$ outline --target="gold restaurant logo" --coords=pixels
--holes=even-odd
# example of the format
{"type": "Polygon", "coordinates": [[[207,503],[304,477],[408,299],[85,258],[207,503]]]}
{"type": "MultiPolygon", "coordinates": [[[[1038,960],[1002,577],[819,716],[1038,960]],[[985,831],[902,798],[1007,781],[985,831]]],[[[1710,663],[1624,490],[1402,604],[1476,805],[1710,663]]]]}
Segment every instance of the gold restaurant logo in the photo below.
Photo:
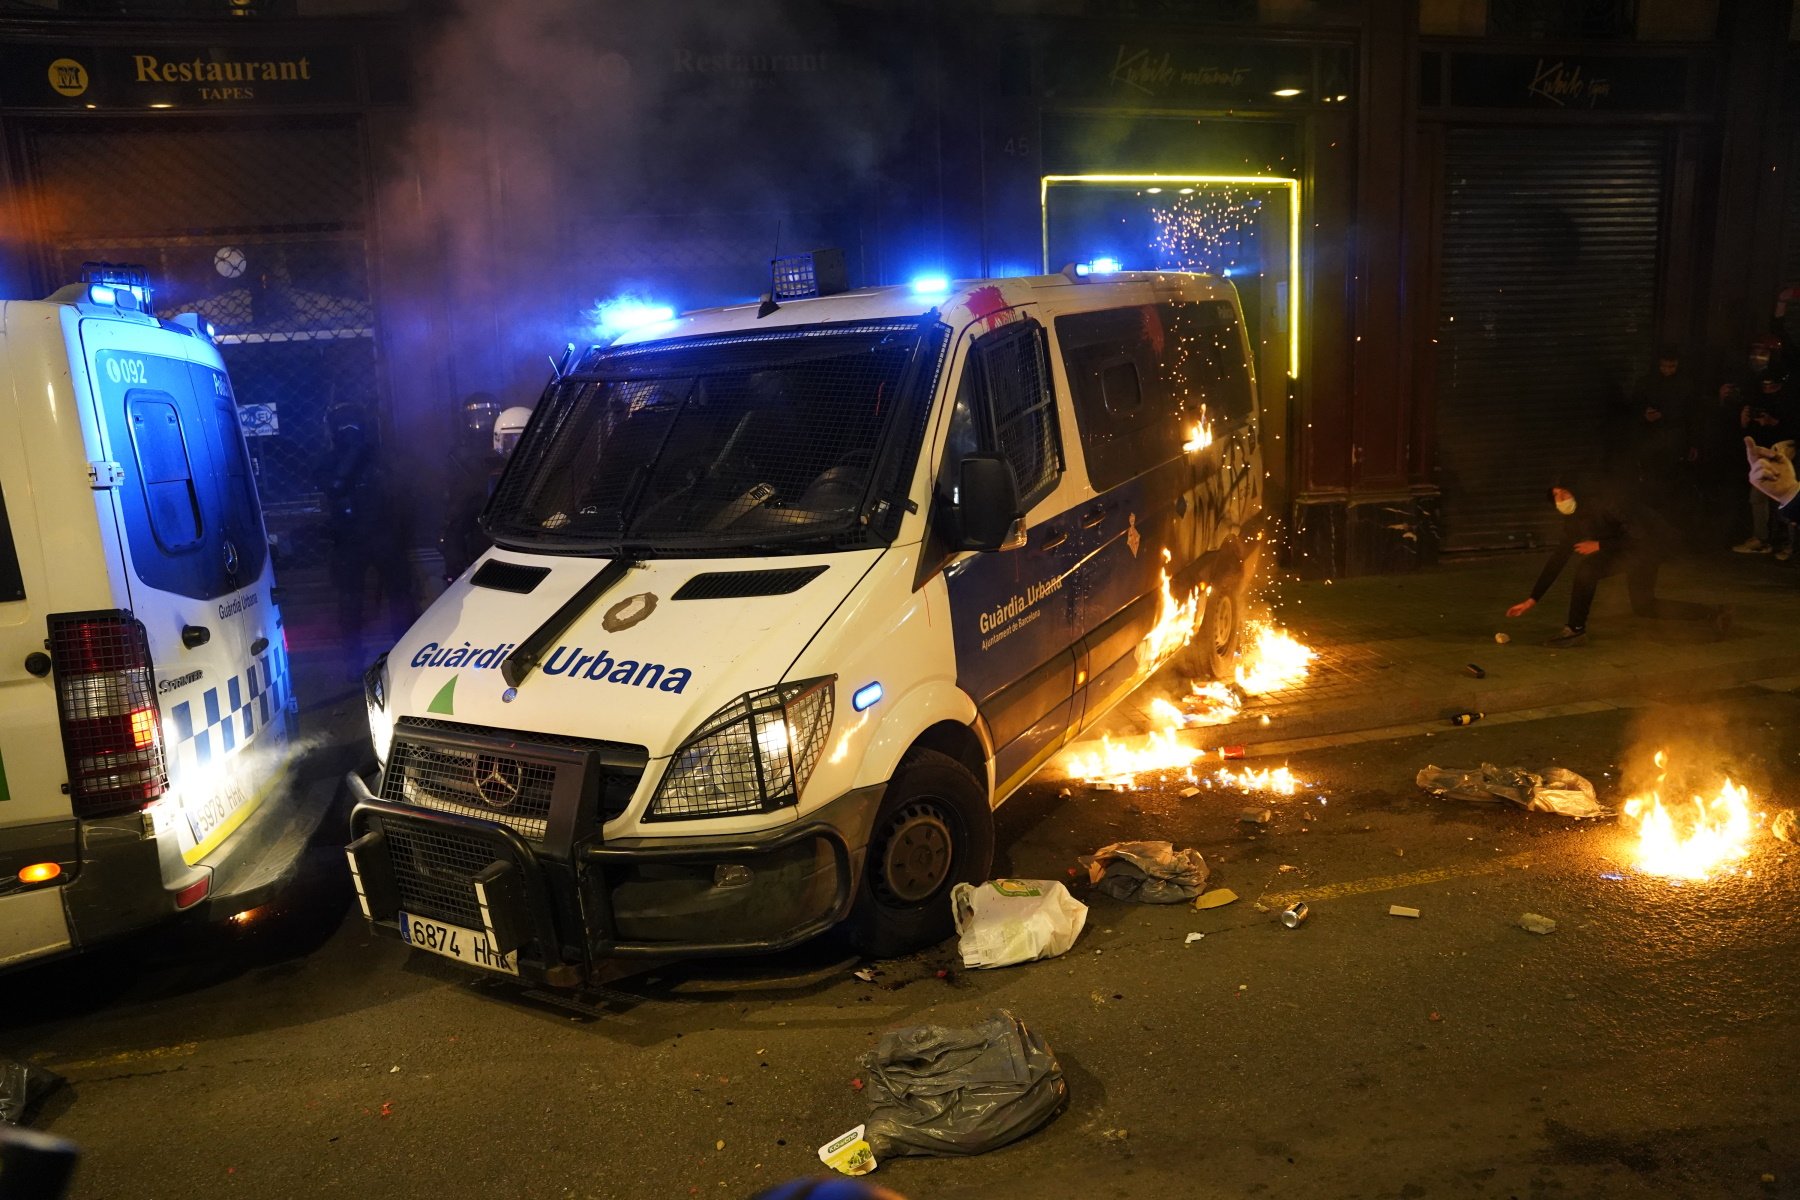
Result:
{"type": "Polygon", "coordinates": [[[87,70],[83,64],[70,58],[64,57],[53,60],[48,69],[48,80],[53,90],[64,97],[78,97],[85,93],[89,85],[90,78],[87,70]]]}

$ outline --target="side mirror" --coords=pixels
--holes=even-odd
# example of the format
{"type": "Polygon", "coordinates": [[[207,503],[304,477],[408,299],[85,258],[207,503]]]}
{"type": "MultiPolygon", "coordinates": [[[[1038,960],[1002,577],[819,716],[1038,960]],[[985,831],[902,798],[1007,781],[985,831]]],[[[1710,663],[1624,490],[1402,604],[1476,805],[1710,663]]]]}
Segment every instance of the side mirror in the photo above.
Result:
{"type": "Polygon", "coordinates": [[[979,454],[964,457],[960,463],[958,482],[958,512],[961,537],[960,548],[983,551],[1009,549],[1024,543],[1024,527],[1016,483],[1010,465],[998,455],[979,454]]]}

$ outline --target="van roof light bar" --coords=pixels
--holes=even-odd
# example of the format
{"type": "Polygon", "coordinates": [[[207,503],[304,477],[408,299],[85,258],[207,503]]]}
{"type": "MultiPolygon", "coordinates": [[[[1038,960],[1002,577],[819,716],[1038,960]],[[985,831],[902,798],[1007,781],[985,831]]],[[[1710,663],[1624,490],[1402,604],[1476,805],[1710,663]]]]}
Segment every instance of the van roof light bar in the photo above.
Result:
{"type": "Polygon", "coordinates": [[[81,282],[92,288],[111,289],[116,299],[117,293],[126,293],[136,298],[138,308],[145,312],[152,311],[152,293],[147,269],[141,265],[92,261],[82,263],[81,282]]]}
{"type": "Polygon", "coordinates": [[[770,299],[777,302],[793,299],[827,296],[849,291],[845,254],[840,248],[825,248],[801,254],[778,257],[771,260],[771,284],[770,299]]]}

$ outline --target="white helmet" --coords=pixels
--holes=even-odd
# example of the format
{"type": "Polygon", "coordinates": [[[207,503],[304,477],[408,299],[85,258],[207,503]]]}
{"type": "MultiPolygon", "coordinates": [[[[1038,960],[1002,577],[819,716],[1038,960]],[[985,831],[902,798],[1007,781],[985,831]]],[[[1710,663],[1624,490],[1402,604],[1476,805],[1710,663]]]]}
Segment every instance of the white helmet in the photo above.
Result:
{"type": "Polygon", "coordinates": [[[493,428],[493,447],[495,452],[502,455],[508,455],[516,445],[528,423],[533,410],[523,406],[515,406],[504,409],[496,419],[493,428]]]}

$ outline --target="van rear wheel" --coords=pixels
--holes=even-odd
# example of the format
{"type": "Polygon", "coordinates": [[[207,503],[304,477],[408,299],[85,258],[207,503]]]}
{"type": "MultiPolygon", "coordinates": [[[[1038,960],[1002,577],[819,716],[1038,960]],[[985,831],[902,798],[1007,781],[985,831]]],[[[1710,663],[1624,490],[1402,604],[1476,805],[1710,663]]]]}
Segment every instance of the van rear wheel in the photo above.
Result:
{"type": "Polygon", "coordinates": [[[858,890],[845,930],[852,945],[870,957],[893,957],[945,940],[954,930],[950,892],[955,883],[984,881],[992,865],[994,842],[993,821],[984,788],[961,762],[937,751],[919,750],[907,756],[888,785],[872,829],[858,890]]]}
{"type": "Polygon", "coordinates": [[[1241,639],[1244,587],[1234,579],[1214,587],[1208,598],[1200,628],[1186,649],[1184,665],[1191,674],[1202,675],[1221,681],[1230,681],[1234,670],[1241,639]]]}

